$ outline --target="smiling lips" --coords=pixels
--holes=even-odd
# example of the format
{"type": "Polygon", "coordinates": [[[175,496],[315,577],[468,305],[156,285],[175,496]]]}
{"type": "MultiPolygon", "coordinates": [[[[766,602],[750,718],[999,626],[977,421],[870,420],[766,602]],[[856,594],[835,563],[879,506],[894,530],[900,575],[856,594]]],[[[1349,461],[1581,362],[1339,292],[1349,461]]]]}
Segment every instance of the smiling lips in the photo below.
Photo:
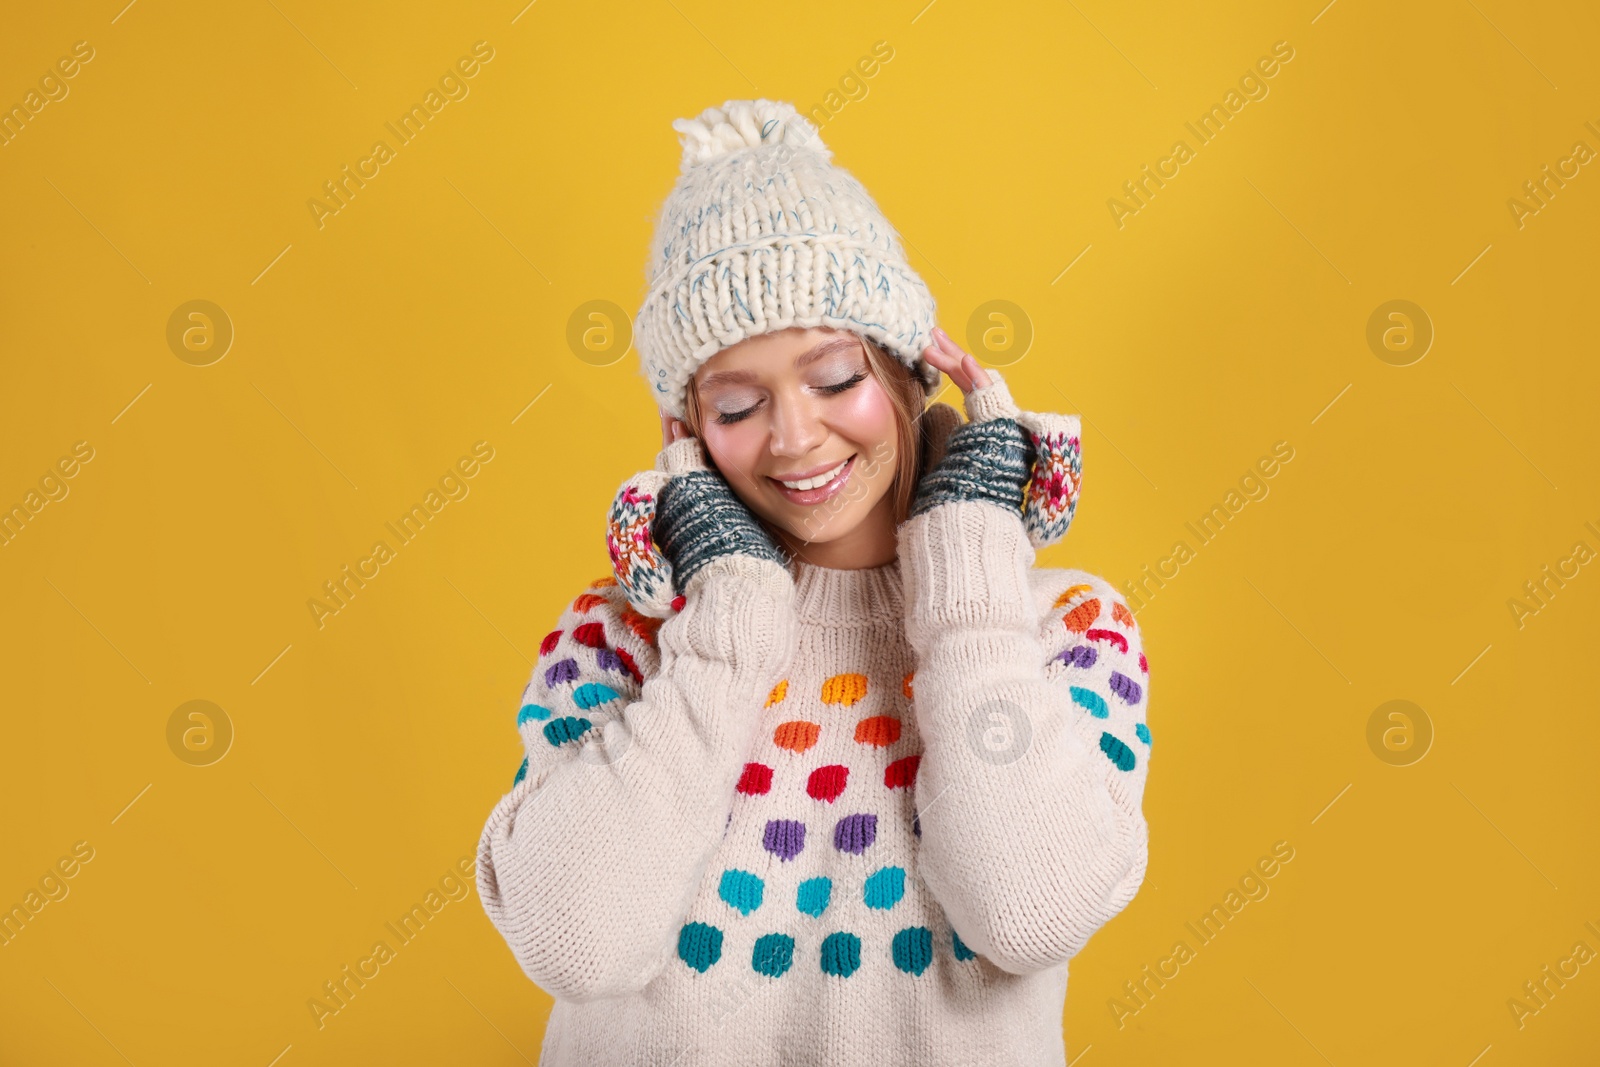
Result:
{"type": "Polygon", "coordinates": [[[810,477],[786,481],[773,478],[768,479],[786,499],[796,504],[808,506],[823,502],[839,490],[847,479],[853,467],[855,454],[847,459],[810,477]]]}

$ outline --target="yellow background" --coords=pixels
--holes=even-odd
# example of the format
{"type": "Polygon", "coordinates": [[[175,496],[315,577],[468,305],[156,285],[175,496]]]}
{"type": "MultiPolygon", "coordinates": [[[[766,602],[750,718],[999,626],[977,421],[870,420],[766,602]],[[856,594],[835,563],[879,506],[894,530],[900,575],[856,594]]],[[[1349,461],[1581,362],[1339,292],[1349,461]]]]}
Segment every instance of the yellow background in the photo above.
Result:
{"type": "Polygon", "coordinates": [[[1035,341],[1006,371],[1023,407],[1085,414],[1085,488],[1074,531],[1040,563],[1083,566],[1122,584],[1155,563],[1281,439],[1295,457],[1139,611],[1152,662],[1151,860],[1146,888],[1074,961],[1064,1025],[1076,1063],[1582,1064],[1600,1041],[1600,962],[1590,962],[1519,1029],[1506,1003],[1583,941],[1599,952],[1595,688],[1600,565],[1590,562],[1519,628],[1507,603],[1600,526],[1594,451],[1596,164],[1589,164],[1519,229],[1507,202],[1600,127],[1593,7],[1505,3],[1140,5],[806,4],[782,10],[740,3],[353,5],[254,0],[229,5],[111,0],[11,10],[0,43],[0,103],[15,104],[81,39],[95,55],[0,154],[7,222],[0,290],[0,505],[18,504],[79,440],[95,455],[0,553],[5,625],[2,904],[17,902],[80,840],[95,854],[0,955],[0,1062],[7,1064],[531,1063],[551,1002],[524,977],[473,895],[450,904],[320,1031],[306,1004],[471,851],[522,756],[513,718],[531,658],[566,600],[606,572],[602,515],[618,482],[653,459],[660,430],[634,356],[573,350],[568,317],[591,300],[636,309],[652,215],[678,170],[671,120],[739,96],[822,104],[880,39],[894,54],[822,127],[823,138],[882,203],[963,344],[974,309],[1001,298],[1026,313],[1035,341]],[[495,449],[469,486],[321,629],[306,606],[480,440],[495,449]],[[425,129],[319,229],[307,204],[481,39],[495,54],[425,129]],[[1219,936],[1119,1028],[1108,1005],[1282,839],[1296,854],[1219,936]],[[1419,304],[1437,333],[1420,362],[1393,367],[1367,346],[1368,316],[1395,298],[1419,304]],[[168,748],[167,721],[190,699],[218,704],[236,732],[224,759],[191,767],[168,748]],[[195,298],[221,306],[236,335],[221,361],[194,367],[168,348],[168,317],[195,298]],[[1435,735],[1422,761],[1394,767],[1367,745],[1368,718],[1395,698],[1421,707],[1435,735]],[[1295,54],[1210,145],[1185,130],[1280,40],[1295,54]],[[1120,229],[1106,203],[1182,137],[1196,157],[1120,229]]]}

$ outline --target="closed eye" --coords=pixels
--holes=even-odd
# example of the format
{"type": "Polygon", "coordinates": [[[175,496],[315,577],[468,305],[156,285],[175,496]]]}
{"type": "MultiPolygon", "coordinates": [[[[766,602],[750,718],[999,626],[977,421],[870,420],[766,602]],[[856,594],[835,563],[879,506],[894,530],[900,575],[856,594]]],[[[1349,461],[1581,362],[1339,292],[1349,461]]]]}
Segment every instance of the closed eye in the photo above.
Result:
{"type": "MultiPolygon", "coordinates": [[[[837,395],[855,387],[867,378],[868,374],[864,369],[843,381],[832,385],[819,387],[819,391],[829,395],[837,395]]],[[[716,421],[720,424],[726,425],[738,422],[750,416],[760,407],[759,403],[741,411],[730,413],[719,413],[716,421]]]]}

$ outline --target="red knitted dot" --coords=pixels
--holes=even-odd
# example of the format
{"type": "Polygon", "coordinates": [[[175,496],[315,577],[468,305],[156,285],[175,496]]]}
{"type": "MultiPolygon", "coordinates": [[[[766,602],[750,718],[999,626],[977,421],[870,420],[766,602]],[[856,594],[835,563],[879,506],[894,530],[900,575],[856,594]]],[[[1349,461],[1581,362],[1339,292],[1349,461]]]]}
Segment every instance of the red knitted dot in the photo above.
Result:
{"type": "Polygon", "coordinates": [[[891,789],[900,788],[909,788],[914,784],[921,756],[918,754],[905,757],[894,761],[886,767],[884,777],[885,786],[891,789]]]}
{"type": "Polygon", "coordinates": [[[637,685],[643,683],[642,673],[633,657],[626,649],[619,647],[614,650],[637,685]]]}
{"type": "Polygon", "coordinates": [[[760,763],[750,762],[745,765],[737,786],[737,792],[748,795],[766,795],[770,790],[773,777],[773,768],[760,763]]]}
{"type": "Polygon", "coordinates": [[[813,798],[831,803],[837,799],[845,789],[849,771],[845,765],[834,764],[822,766],[810,773],[807,782],[807,794],[813,798]]]}
{"type": "Polygon", "coordinates": [[[552,631],[543,638],[540,648],[540,655],[548,655],[554,650],[558,642],[564,631],[560,629],[552,631]]]}
{"type": "Polygon", "coordinates": [[[1139,659],[1139,664],[1141,669],[1144,673],[1148,673],[1149,670],[1147,660],[1145,654],[1141,652],[1139,659]]]}
{"type": "Polygon", "coordinates": [[[681,611],[686,603],[686,599],[683,595],[679,595],[671,600],[671,607],[676,612],[681,611]]]}
{"type": "Polygon", "coordinates": [[[573,638],[585,646],[591,648],[606,648],[605,635],[603,625],[597,622],[588,622],[573,629],[573,638]]]}

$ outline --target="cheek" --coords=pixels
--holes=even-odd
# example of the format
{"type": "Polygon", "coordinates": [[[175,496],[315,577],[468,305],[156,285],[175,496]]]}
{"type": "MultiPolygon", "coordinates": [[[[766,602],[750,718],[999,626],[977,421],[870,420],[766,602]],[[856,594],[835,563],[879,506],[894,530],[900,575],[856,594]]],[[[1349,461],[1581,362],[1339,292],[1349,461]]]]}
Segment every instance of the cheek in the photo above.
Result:
{"type": "Polygon", "coordinates": [[[893,404],[888,395],[872,378],[860,387],[841,396],[834,412],[833,426],[836,432],[862,447],[870,457],[873,453],[872,446],[881,441],[893,442],[896,436],[896,418],[893,404]]]}
{"type": "Polygon", "coordinates": [[[726,426],[713,422],[703,425],[703,438],[706,448],[716,466],[730,479],[738,479],[742,473],[754,470],[759,462],[764,434],[753,424],[756,420],[749,419],[726,426]]]}

